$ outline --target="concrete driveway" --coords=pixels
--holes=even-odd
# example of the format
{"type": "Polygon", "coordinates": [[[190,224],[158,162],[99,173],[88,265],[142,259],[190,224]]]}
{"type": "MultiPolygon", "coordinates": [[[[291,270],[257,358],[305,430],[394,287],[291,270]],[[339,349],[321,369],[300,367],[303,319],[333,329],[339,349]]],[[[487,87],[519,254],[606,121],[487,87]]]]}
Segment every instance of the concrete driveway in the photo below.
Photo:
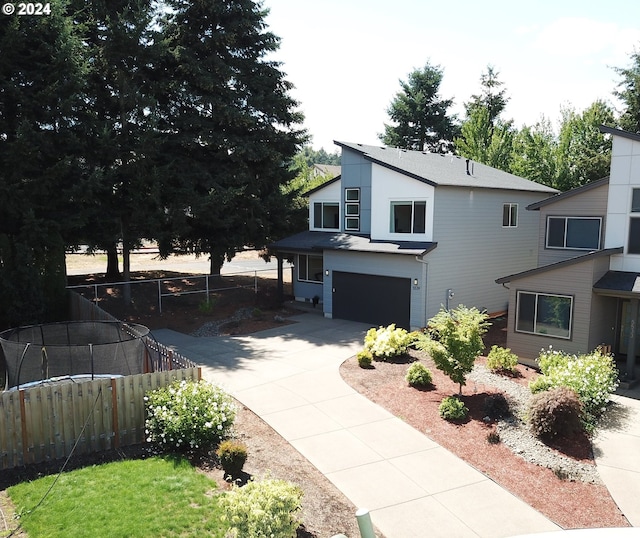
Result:
{"type": "Polygon", "coordinates": [[[237,399],[256,413],[297,449],[358,507],[370,510],[373,523],[389,538],[442,537],[496,537],[559,530],[555,524],[488,478],[405,423],[351,389],[340,377],[338,365],[361,349],[367,325],[339,320],[325,319],[316,312],[293,317],[296,323],[247,336],[195,338],[168,330],[153,331],[157,339],[203,366],[204,378],[221,385],[237,399]]]}

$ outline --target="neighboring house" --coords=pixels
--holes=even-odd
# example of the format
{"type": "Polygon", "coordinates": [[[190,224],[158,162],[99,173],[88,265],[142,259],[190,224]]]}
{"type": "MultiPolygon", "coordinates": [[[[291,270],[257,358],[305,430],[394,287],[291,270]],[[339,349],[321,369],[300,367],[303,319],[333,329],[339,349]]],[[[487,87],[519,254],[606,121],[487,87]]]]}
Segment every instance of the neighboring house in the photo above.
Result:
{"type": "Polygon", "coordinates": [[[279,241],[270,246],[280,260],[285,256],[294,260],[293,288],[296,299],[320,304],[325,316],[382,325],[393,323],[409,329],[422,328],[441,307],[474,306],[492,313],[506,311],[509,291],[494,282],[500,275],[536,266],[539,213],[523,211],[525,207],[558,191],[543,185],[455,156],[337,142],[342,150],[341,175],[309,192],[309,230],[279,241]]]}
{"type": "Polygon", "coordinates": [[[499,278],[495,281],[509,288],[509,305],[507,345],[525,362],[538,356],[541,349],[550,347],[572,353],[585,353],[602,344],[627,360],[625,375],[629,381],[635,378],[634,372],[637,343],[638,307],[640,296],[640,135],[602,126],[601,131],[613,135],[612,159],[609,177],[530,205],[526,208],[540,214],[538,265],[533,269],[499,278]]]}
{"type": "Polygon", "coordinates": [[[330,178],[334,178],[341,174],[341,165],[314,164],[312,170],[312,175],[314,178],[317,177],[322,176],[330,178]]]}

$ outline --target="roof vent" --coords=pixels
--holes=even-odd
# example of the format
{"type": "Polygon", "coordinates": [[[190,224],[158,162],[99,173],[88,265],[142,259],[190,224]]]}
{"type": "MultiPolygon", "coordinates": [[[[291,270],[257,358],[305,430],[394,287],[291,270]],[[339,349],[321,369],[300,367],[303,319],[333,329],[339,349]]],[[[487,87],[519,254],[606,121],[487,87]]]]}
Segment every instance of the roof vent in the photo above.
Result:
{"type": "Polygon", "coordinates": [[[466,159],[466,174],[471,176],[472,174],[473,176],[474,168],[474,163],[470,159],[466,159]]]}

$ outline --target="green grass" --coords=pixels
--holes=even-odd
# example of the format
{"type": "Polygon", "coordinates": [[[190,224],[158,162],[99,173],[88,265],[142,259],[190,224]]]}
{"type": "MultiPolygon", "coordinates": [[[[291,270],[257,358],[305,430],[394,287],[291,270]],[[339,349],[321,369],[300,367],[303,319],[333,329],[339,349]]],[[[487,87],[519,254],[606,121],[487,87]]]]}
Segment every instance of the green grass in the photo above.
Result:
{"type": "Polygon", "coordinates": [[[217,503],[216,484],[205,476],[199,473],[184,459],[168,457],[156,457],[143,460],[129,460],[88,467],[62,474],[56,485],[41,505],[33,510],[54,481],[56,476],[47,476],[31,482],[25,482],[9,488],[8,493],[21,517],[22,526],[30,538],[83,537],[99,538],[160,537],[223,537],[225,529],[221,521],[222,512],[217,503]]]}

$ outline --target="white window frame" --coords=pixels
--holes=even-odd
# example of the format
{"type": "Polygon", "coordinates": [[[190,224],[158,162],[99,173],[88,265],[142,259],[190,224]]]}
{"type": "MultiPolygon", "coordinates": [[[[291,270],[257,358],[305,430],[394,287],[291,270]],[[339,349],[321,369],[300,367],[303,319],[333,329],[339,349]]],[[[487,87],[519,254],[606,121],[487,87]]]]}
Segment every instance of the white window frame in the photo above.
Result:
{"type": "Polygon", "coordinates": [[[314,201],[312,207],[313,229],[322,230],[339,230],[339,225],[338,227],[328,226],[324,227],[324,206],[331,206],[336,208],[338,212],[338,224],[340,219],[340,206],[339,202],[333,201],[314,201]],[[316,222],[316,204],[321,205],[321,222],[319,223],[316,222]]]}
{"type": "Polygon", "coordinates": [[[389,232],[393,234],[410,235],[408,234],[422,235],[426,233],[427,227],[427,206],[428,204],[426,199],[401,199],[397,200],[390,200],[389,209],[389,232]],[[407,232],[399,232],[395,230],[394,214],[395,215],[394,207],[399,206],[405,206],[410,204],[411,208],[410,225],[411,229],[407,232]],[[415,232],[414,228],[415,224],[415,207],[417,203],[424,204],[424,231],[419,232],[415,232]]]}
{"type": "Polygon", "coordinates": [[[322,283],[324,274],[323,269],[323,256],[318,256],[303,254],[298,254],[297,275],[298,281],[303,282],[322,283]],[[309,258],[320,260],[320,266],[319,279],[309,278],[309,258]]]}
{"type": "Polygon", "coordinates": [[[567,340],[571,340],[572,336],[573,310],[574,308],[574,297],[560,294],[536,292],[523,290],[517,292],[517,301],[515,323],[515,332],[534,335],[567,340]],[[541,330],[537,330],[539,299],[541,297],[555,297],[570,300],[569,311],[568,336],[556,335],[541,330]],[[522,295],[531,295],[535,296],[534,310],[533,315],[533,332],[519,328],[520,315],[522,303],[521,298],[522,295]]]}
{"type": "Polygon", "coordinates": [[[598,250],[601,248],[602,240],[602,217],[574,216],[548,215],[547,217],[545,235],[545,249],[566,250],[574,250],[589,251],[598,250]],[[589,247],[578,247],[566,246],[567,238],[567,231],[569,220],[595,220],[599,222],[598,237],[598,243],[595,248],[589,247]],[[564,227],[564,235],[563,240],[564,246],[549,246],[550,219],[564,219],[565,222],[564,227]]]}
{"type": "Polygon", "coordinates": [[[345,189],[345,202],[344,213],[345,231],[360,231],[360,188],[349,187],[345,189]],[[355,194],[355,198],[349,195],[351,194],[355,194]]]}
{"type": "Polygon", "coordinates": [[[504,203],[503,205],[502,228],[514,228],[518,226],[518,203],[504,203]],[[505,225],[505,217],[507,213],[508,210],[508,219],[505,225]]]}

